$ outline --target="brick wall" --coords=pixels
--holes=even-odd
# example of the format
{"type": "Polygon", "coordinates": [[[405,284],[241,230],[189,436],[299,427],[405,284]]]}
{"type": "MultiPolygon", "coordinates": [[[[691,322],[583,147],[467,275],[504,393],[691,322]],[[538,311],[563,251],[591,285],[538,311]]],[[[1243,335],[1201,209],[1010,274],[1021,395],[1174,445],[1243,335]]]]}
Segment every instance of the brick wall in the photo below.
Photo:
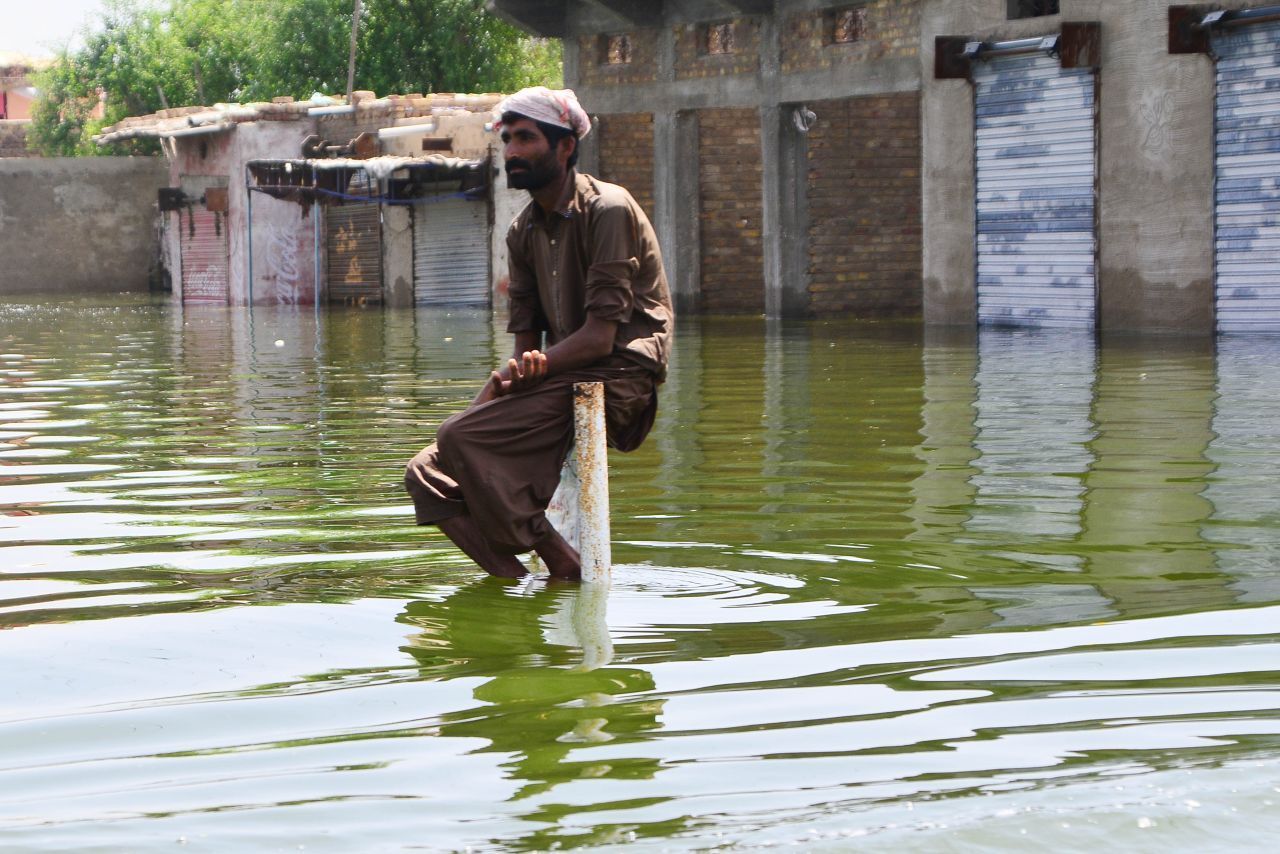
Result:
{"type": "Polygon", "coordinates": [[[700,222],[701,234],[701,311],[714,314],[761,314],[764,310],[762,219],[762,169],[759,118],[755,109],[712,109],[699,111],[700,222]]]}
{"type": "Polygon", "coordinates": [[[861,20],[861,32],[858,40],[851,43],[832,43],[831,12],[822,10],[800,13],[785,20],[781,28],[781,66],[784,74],[830,68],[837,65],[918,56],[920,19],[919,0],[872,0],[861,5],[850,5],[861,20]]]}
{"type": "Polygon", "coordinates": [[[606,181],[621,185],[630,191],[652,222],[654,217],[654,160],[653,115],[649,113],[602,115],[597,126],[599,154],[599,177],[606,181]]]}
{"type": "Polygon", "coordinates": [[[912,317],[920,315],[922,304],[922,270],[920,96],[913,92],[809,103],[819,120],[808,135],[809,195],[810,312],[816,315],[838,314],[862,317],[912,317]]]}
{"type": "Polygon", "coordinates": [[[739,19],[732,22],[734,48],[732,53],[709,55],[705,52],[705,24],[682,24],[675,27],[675,75],[677,79],[703,78],[721,76],[754,73],[758,71],[761,42],[758,22],[750,19],[739,19]]]}
{"type": "Polygon", "coordinates": [[[7,158],[36,156],[27,150],[26,143],[26,136],[29,123],[24,121],[8,120],[0,120],[0,157],[7,158]]]}
{"type": "Polygon", "coordinates": [[[582,83],[597,85],[619,85],[648,83],[657,80],[657,50],[659,31],[654,29],[641,29],[628,32],[631,42],[631,62],[610,66],[606,61],[606,42],[609,34],[599,35],[595,34],[580,36],[578,40],[580,53],[579,76],[582,83]]]}

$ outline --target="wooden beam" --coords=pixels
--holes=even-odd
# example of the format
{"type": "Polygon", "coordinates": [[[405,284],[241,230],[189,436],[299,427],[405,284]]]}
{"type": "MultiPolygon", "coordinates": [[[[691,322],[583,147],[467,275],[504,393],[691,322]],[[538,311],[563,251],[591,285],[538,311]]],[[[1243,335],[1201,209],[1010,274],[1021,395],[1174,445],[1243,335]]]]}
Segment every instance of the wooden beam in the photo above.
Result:
{"type": "Polygon", "coordinates": [[[1059,40],[1059,55],[1061,68],[1099,68],[1102,62],[1101,24],[1097,22],[1063,22],[1059,40]]]}
{"type": "Polygon", "coordinates": [[[1208,54],[1210,49],[1208,31],[1198,25],[1210,7],[1203,5],[1173,5],[1168,8],[1168,53],[1173,54],[1208,54]]]}
{"type": "Polygon", "coordinates": [[[965,36],[935,36],[935,62],[934,75],[935,79],[969,79],[971,75],[971,62],[964,54],[966,44],[973,40],[965,36]]]}

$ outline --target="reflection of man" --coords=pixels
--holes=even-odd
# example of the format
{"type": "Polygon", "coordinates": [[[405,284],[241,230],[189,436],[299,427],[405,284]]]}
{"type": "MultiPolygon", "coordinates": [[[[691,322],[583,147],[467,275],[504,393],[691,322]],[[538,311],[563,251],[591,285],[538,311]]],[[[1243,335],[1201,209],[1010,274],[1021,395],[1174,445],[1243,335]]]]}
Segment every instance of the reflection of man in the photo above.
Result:
{"type": "MultiPolygon", "coordinates": [[[[574,587],[533,585],[514,597],[509,585],[487,578],[463,585],[444,598],[409,602],[399,621],[421,630],[402,649],[414,657],[420,668],[419,681],[437,684],[460,678],[473,685],[475,704],[458,707],[437,719],[440,737],[485,740],[489,745],[477,751],[471,744],[460,752],[499,754],[508,780],[516,787],[509,797],[513,802],[549,790],[558,784],[582,778],[635,779],[652,778],[661,770],[657,759],[631,755],[624,760],[598,760],[578,748],[611,740],[631,740],[658,729],[664,701],[654,697],[654,677],[641,667],[607,664],[590,670],[585,647],[609,635],[602,612],[592,615],[600,623],[588,626],[574,620],[571,634],[553,637],[564,613],[579,605],[594,586],[574,587]]],[[[516,847],[547,851],[551,838],[540,844],[516,847]]],[[[553,824],[548,831],[553,835],[562,828],[553,824]]]]}
{"type": "Polygon", "coordinates": [[[560,470],[573,438],[572,389],[575,382],[603,381],[609,445],[625,452],[639,446],[651,427],[656,409],[656,387],[665,374],[673,314],[656,236],[645,214],[625,189],[576,172],[579,140],[590,130],[590,121],[572,91],[534,87],[510,96],[497,106],[509,187],[528,190],[533,199],[512,223],[507,237],[510,257],[510,330],[515,336],[513,355],[490,379],[469,408],[442,423],[435,442],[412,459],[405,477],[419,525],[436,525],[475,562],[491,574],[515,577],[526,573],[516,554],[534,550],[555,577],[578,578],[581,569],[577,552],[549,524],[544,513],[558,483],[560,470]]]}

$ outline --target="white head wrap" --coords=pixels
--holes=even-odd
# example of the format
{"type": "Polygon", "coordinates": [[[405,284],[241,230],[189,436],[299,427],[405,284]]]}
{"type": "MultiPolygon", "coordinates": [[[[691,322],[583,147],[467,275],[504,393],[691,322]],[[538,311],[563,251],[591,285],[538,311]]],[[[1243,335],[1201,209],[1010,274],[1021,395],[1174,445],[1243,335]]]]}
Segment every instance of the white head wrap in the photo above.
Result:
{"type": "Polygon", "coordinates": [[[572,89],[553,90],[540,86],[523,89],[502,100],[495,108],[495,128],[501,128],[501,117],[504,113],[512,112],[540,122],[570,130],[580,139],[588,134],[591,128],[591,122],[572,89]]]}

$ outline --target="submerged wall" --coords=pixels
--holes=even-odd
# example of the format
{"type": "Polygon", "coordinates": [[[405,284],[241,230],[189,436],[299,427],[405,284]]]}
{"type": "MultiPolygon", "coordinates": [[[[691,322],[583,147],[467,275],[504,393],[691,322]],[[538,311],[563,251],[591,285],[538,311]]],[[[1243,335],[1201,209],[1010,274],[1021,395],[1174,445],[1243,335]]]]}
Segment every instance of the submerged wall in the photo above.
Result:
{"type": "Polygon", "coordinates": [[[148,290],[155,272],[158,246],[156,222],[157,189],[167,185],[167,165],[163,158],[133,157],[0,159],[0,295],[52,293],[69,294],[148,290]]]}

